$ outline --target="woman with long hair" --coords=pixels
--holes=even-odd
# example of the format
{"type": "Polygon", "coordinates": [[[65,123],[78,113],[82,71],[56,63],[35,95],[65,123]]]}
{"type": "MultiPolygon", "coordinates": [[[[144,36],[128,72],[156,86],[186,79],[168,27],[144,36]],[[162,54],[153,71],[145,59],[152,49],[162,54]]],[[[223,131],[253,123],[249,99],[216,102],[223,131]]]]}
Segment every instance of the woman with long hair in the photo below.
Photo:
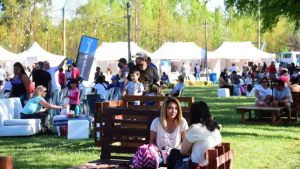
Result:
{"type": "Polygon", "coordinates": [[[94,94],[100,94],[104,96],[105,99],[107,96],[107,90],[108,86],[105,82],[105,78],[102,76],[98,76],[96,83],[96,85],[94,87],[94,94]]]}
{"type": "Polygon", "coordinates": [[[161,110],[161,116],[153,120],[153,121],[150,128],[150,144],[153,144],[157,151],[161,152],[162,148],[165,147],[168,153],[170,149],[176,148],[180,149],[182,142],[185,137],[188,126],[187,121],[183,118],[182,113],[181,105],[179,101],[175,98],[171,97],[167,97],[164,101],[161,110]]]}
{"type": "Polygon", "coordinates": [[[171,152],[168,164],[168,169],[175,168],[176,162],[190,155],[192,162],[199,164],[207,165],[207,160],[205,160],[205,153],[208,149],[220,144],[222,140],[220,132],[220,128],[218,124],[210,112],[208,105],[204,102],[200,101],[192,104],[190,111],[191,114],[190,119],[190,127],[188,130],[184,140],[183,141],[180,152],[174,148],[171,152]]]}
{"type": "Polygon", "coordinates": [[[45,87],[41,86],[37,86],[35,91],[32,97],[27,103],[23,109],[21,113],[21,119],[34,119],[36,118],[41,119],[41,132],[43,133],[47,133],[51,134],[52,133],[50,129],[49,130],[48,118],[48,114],[49,114],[48,110],[51,109],[61,109],[66,108],[68,104],[66,104],[63,106],[50,105],[44,98],[46,96],[47,90],[45,87]]]}
{"type": "Polygon", "coordinates": [[[271,99],[272,95],[272,91],[269,87],[269,82],[267,77],[263,77],[265,78],[262,78],[261,82],[261,86],[258,87],[255,91],[255,95],[256,99],[255,100],[255,104],[256,106],[260,106],[262,104],[266,107],[270,106],[269,105],[269,100],[271,99]]]}
{"type": "Polygon", "coordinates": [[[14,75],[15,75],[11,81],[12,88],[9,97],[19,97],[22,105],[22,107],[24,107],[26,103],[30,98],[30,90],[29,86],[30,82],[28,77],[21,63],[17,62],[14,65],[14,75]]]}

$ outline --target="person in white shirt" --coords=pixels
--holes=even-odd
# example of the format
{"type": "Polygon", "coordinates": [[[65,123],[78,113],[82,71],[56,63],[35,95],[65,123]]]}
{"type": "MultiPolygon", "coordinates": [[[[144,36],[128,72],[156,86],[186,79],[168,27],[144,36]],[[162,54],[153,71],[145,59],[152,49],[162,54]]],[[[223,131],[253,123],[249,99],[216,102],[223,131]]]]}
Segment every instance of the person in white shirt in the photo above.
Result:
{"type": "Polygon", "coordinates": [[[239,69],[235,66],[234,62],[232,65],[233,66],[228,69],[230,73],[230,74],[235,71],[238,72],[239,72],[239,69]]]}
{"type": "MultiPolygon", "coordinates": [[[[59,95],[59,90],[57,86],[57,76],[55,76],[56,72],[63,67],[64,63],[67,59],[66,57],[58,66],[54,67],[50,67],[50,63],[47,61],[44,62],[44,69],[49,73],[50,73],[52,81],[51,79],[51,81],[52,87],[50,92],[51,92],[49,100],[49,104],[53,104],[58,105],[60,104],[59,95]]],[[[55,114],[58,115],[60,114],[60,112],[57,108],[55,114]]],[[[52,110],[51,113],[52,116],[54,110],[52,110]]]]}
{"type": "Polygon", "coordinates": [[[107,88],[108,86],[106,84],[103,76],[98,76],[97,80],[96,81],[96,85],[94,87],[95,91],[94,89],[94,94],[98,94],[102,95],[106,100],[107,96],[107,88]]]}
{"type": "Polygon", "coordinates": [[[205,158],[205,152],[210,148],[214,147],[222,142],[222,138],[220,132],[220,128],[218,124],[214,119],[209,109],[208,105],[204,102],[200,101],[192,104],[190,111],[190,126],[183,141],[180,152],[177,150],[173,149],[171,152],[168,163],[168,169],[175,168],[176,162],[186,157],[191,157],[192,162],[199,164],[206,165],[209,163],[205,158]]]}
{"type": "Polygon", "coordinates": [[[6,70],[2,69],[2,65],[0,65],[0,90],[2,90],[2,86],[4,81],[5,75],[5,71],[6,70]]]}
{"type": "Polygon", "coordinates": [[[258,87],[255,91],[255,95],[256,99],[255,100],[255,104],[256,106],[260,106],[261,104],[261,102],[263,102],[263,106],[268,107],[269,105],[269,101],[272,96],[272,91],[269,87],[269,82],[267,78],[268,77],[263,77],[265,78],[262,78],[261,82],[261,86],[258,87]]]}
{"type": "Polygon", "coordinates": [[[188,71],[189,67],[187,65],[186,66],[184,62],[181,68],[181,72],[183,76],[184,75],[186,79],[186,82],[188,80],[189,70],[188,71]]]}
{"type": "Polygon", "coordinates": [[[161,152],[162,148],[162,147],[166,147],[167,153],[168,156],[170,150],[174,148],[180,149],[183,140],[184,140],[188,126],[187,121],[183,118],[182,113],[181,105],[179,101],[175,98],[171,97],[167,97],[164,101],[161,110],[161,117],[154,119],[151,125],[150,130],[150,144],[153,144],[157,151],[161,152]]]}

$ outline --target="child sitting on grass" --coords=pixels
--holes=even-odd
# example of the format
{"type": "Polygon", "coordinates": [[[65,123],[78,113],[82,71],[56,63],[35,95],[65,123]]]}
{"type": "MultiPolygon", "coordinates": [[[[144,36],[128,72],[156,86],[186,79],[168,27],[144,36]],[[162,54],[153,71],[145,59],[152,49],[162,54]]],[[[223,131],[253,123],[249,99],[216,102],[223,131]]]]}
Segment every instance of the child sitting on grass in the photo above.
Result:
{"type": "MultiPolygon", "coordinates": [[[[161,88],[158,84],[154,83],[150,85],[149,88],[149,93],[147,94],[144,95],[146,96],[165,96],[161,88]]],[[[145,105],[147,106],[151,106],[155,105],[155,102],[153,101],[145,101],[145,105]]]]}
{"type": "MultiPolygon", "coordinates": [[[[140,76],[140,71],[134,71],[131,75],[130,73],[131,79],[133,81],[131,81],[126,85],[124,93],[122,94],[123,98],[126,94],[126,92],[128,96],[129,95],[142,96],[144,89],[143,85],[138,81],[138,80],[140,76]]],[[[133,102],[128,102],[128,104],[135,105],[139,105],[139,102],[137,101],[133,102]]]]}
{"type": "Polygon", "coordinates": [[[64,96],[69,98],[70,110],[71,111],[72,109],[75,113],[75,116],[78,117],[79,113],[79,111],[74,111],[76,110],[76,106],[80,106],[79,98],[80,92],[78,88],[78,81],[76,79],[72,79],[70,82],[71,90],[69,91],[70,95],[68,95],[64,96]]]}

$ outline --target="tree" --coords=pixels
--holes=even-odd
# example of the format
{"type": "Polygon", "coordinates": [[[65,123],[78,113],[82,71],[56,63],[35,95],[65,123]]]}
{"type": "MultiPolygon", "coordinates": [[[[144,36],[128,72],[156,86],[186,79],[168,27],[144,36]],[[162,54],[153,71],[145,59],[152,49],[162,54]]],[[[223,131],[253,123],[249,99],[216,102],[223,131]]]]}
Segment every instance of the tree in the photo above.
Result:
{"type": "Polygon", "coordinates": [[[225,0],[225,4],[227,8],[234,7],[235,7],[237,14],[241,15],[250,14],[256,14],[259,8],[260,10],[260,16],[262,20],[262,27],[261,31],[264,32],[271,30],[275,27],[280,20],[281,17],[285,17],[290,21],[295,23],[295,27],[294,27],[296,30],[300,28],[300,16],[299,18],[300,10],[300,1],[298,0],[243,0],[225,0]]]}

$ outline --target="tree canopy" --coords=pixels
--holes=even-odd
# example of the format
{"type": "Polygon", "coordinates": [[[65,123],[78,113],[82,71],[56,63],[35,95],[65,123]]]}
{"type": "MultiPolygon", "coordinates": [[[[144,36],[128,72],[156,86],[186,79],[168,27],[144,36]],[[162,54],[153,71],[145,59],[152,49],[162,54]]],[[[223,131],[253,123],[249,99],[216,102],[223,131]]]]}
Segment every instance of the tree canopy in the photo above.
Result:
{"type": "Polygon", "coordinates": [[[296,30],[300,28],[300,1],[298,0],[225,0],[225,3],[228,10],[231,6],[235,8],[237,13],[242,16],[246,14],[252,14],[256,15],[258,11],[259,8],[260,10],[260,17],[262,20],[262,32],[266,32],[268,30],[272,30],[277,24],[280,20],[280,18],[287,18],[287,19],[295,24],[294,28],[296,29],[296,30]]]}

